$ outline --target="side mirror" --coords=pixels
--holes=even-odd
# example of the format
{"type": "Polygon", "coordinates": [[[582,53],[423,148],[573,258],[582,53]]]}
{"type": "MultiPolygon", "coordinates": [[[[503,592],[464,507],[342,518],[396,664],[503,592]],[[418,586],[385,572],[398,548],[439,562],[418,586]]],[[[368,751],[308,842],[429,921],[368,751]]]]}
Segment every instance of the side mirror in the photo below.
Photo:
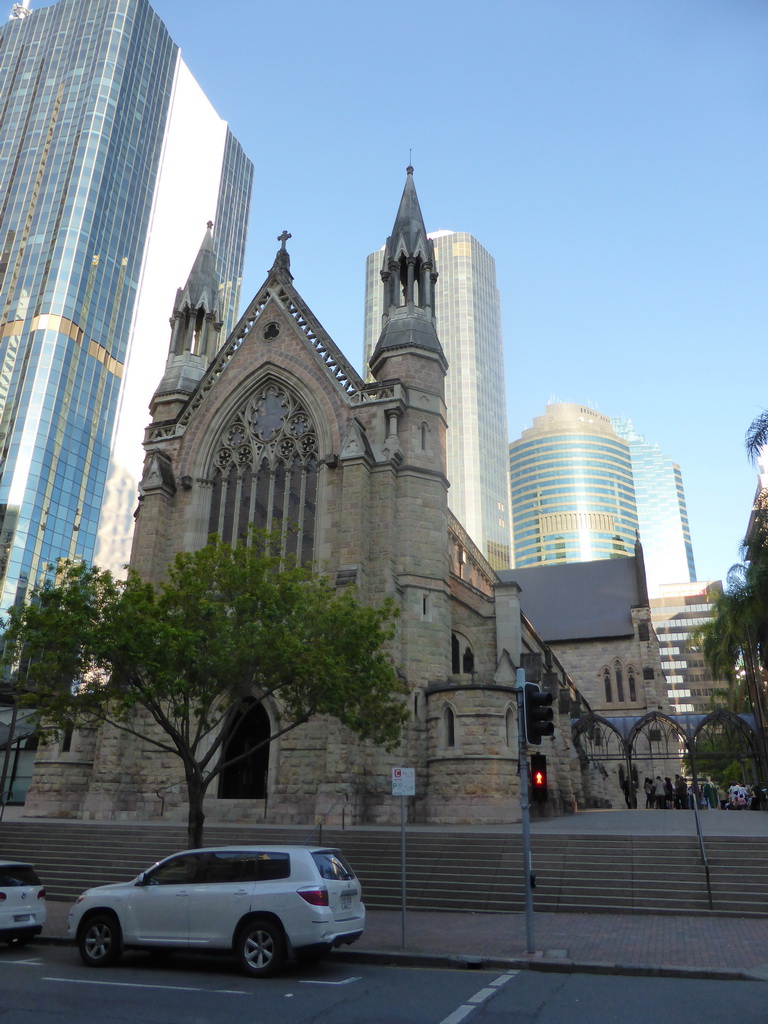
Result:
{"type": "Polygon", "coordinates": [[[146,872],[141,872],[137,878],[135,882],[135,886],[143,886],[146,884],[145,880],[146,876],[146,872]]]}

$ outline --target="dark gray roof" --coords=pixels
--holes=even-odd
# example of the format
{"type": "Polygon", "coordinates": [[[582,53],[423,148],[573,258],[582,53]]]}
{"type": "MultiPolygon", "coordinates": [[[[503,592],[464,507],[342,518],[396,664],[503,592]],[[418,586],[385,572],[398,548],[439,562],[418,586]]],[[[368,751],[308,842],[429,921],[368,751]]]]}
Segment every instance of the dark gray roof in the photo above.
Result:
{"type": "Polygon", "coordinates": [[[645,603],[638,577],[638,561],[634,556],[613,559],[497,571],[497,575],[503,583],[516,582],[521,588],[520,600],[523,613],[545,642],[590,639],[633,635],[630,608],[645,603]]]}

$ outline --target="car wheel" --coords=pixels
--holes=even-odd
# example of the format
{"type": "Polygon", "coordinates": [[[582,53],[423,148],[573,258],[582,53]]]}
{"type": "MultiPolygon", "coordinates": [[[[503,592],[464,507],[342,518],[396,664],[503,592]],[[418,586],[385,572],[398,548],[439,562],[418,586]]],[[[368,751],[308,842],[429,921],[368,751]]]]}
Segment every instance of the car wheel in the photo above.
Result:
{"type": "Polygon", "coordinates": [[[96,914],[89,918],[81,928],[78,937],[78,946],[81,958],[86,965],[94,967],[104,967],[113,964],[119,957],[121,953],[121,932],[119,924],[116,918],[108,914],[96,914]]]}
{"type": "Polygon", "coordinates": [[[280,925],[270,920],[256,919],[246,923],[240,930],[236,940],[235,949],[241,969],[248,975],[259,977],[268,977],[274,975],[284,964],[286,957],[286,947],[284,935],[280,925]]]}

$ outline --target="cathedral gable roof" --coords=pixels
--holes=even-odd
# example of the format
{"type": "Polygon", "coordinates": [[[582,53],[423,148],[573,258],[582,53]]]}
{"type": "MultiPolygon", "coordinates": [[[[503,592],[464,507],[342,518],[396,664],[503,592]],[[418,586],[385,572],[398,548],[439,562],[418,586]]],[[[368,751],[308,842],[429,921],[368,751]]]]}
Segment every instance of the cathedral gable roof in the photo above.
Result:
{"type": "Polygon", "coordinates": [[[252,338],[268,342],[279,335],[280,327],[272,313],[278,308],[285,319],[291,319],[304,339],[307,347],[316,357],[336,391],[351,401],[367,388],[365,382],[344,356],[309,308],[294,286],[287,252],[283,244],[267,277],[228,339],[214,358],[200,382],[179,415],[178,428],[183,430],[206,401],[211,391],[226,372],[232,359],[243,345],[248,345],[252,338]]]}

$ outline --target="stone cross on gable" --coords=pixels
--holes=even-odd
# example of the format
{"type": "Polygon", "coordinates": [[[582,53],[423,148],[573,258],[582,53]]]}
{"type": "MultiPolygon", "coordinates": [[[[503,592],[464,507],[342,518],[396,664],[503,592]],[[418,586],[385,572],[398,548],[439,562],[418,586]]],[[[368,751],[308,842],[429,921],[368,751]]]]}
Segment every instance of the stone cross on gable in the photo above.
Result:
{"type": "Polygon", "coordinates": [[[278,237],[277,240],[281,242],[281,248],[284,252],[286,249],[286,244],[287,240],[291,238],[293,235],[285,230],[284,229],[278,237]]]}

